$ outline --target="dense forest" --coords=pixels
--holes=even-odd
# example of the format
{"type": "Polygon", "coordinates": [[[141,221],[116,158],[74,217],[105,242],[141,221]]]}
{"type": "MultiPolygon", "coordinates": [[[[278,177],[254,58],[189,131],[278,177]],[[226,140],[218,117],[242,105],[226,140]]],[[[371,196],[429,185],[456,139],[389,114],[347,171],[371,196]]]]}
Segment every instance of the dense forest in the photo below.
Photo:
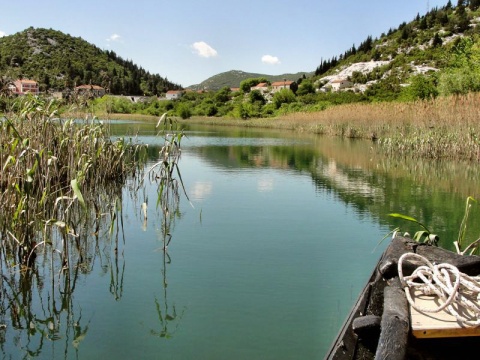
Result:
{"type": "Polygon", "coordinates": [[[0,38],[0,73],[2,77],[10,79],[25,78],[35,79],[39,83],[41,92],[59,91],[79,85],[90,84],[102,86],[111,94],[146,95],[159,95],[171,89],[177,89],[181,87],[156,74],[152,74],[128,60],[123,59],[113,51],[103,50],[78,37],[73,37],[56,30],[31,27],[13,35],[0,38]]]}

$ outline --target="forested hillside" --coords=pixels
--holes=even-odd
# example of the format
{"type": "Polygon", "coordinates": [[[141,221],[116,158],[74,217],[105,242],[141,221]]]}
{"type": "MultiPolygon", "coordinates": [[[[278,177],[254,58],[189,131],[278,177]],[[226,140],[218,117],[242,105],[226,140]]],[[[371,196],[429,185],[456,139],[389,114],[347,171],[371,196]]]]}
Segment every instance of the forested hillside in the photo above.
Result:
{"type": "Polygon", "coordinates": [[[478,55],[480,48],[480,0],[459,0],[455,6],[449,1],[444,7],[431,9],[423,16],[418,15],[409,22],[404,22],[396,28],[391,28],[378,38],[367,37],[358,47],[354,45],[343,53],[330,59],[322,59],[312,80],[320,86],[324,85],[332,77],[353,64],[378,61],[387,63],[370,71],[353,72],[349,74],[349,80],[354,84],[367,84],[365,94],[369,99],[384,100],[394,100],[412,96],[421,98],[480,90],[480,79],[479,75],[480,65],[478,55]],[[406,94],[405,86],[413,90],[413,94],[406,94]]]}
{"type": "Polygon", "coordinates": [[[216,91],[222,89],[223,87],[238,88],[241,82],[250,78],[263,78],[270,82],[281,81],[284,79],[289,79],[296,80],[300,78],[309,77],[313,75],[313,71],[307,72],[300,72],[293,74],[270,75],[257,73],[250,73],[238,70],[232,70],[218,74],[217,74],[205,80],[198,84],[189,86],[188,88],[194,90],[212,90],[216,91]]]}
{"type": "Polygon", "coordinates": [[[130,60],[124,60],[112,51],[105,51],[78,37],[73,37],[56,30],[31,27],[13,35],[0,38],[0,75],[7,79],[26,78],[34,79],[39,83],[41,91],[60,90],[71,88],[76,85],[89,84],[99,85],[105,88],[112,94],[147,95],[158,95],[172,89],[176,89],[181,87],[156,74],[152,74],[135,64],[130,60]]]}

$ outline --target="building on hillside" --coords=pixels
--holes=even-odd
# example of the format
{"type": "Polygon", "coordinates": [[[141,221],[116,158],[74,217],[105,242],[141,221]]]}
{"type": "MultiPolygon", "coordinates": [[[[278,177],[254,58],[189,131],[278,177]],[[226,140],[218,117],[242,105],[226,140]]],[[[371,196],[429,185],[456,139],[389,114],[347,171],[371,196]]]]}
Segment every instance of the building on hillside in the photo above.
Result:
{"type": "Polygon", "coordinates": [[[79,95],[87,95],[93,97],[100,97],[104,96],[106,92],[104,88],[97,85],[82,85],[74,87],[75,93],[79,95]]]}
{"type": "Polygon", "coordinates": [[[293,91],[295,93],[298,88],[297,82],[288,80],[284,80],[282,81],[273,82],[271,85],[272,87],[272,92],[277,92],[283,89],[289,89],[293,91]]]}
{"type": "Polygon", "coordinates": [[[250,91],[254,91],[254,90],[258,91],[263,94],[267,92],[268,90],[268,84],[264,82],[262,82],[250,88],[250,91]]]}
{"type": "Polygon", "coordinates": [[[166,94],[166,99],[169,100],[173,100],[180,99],[183,95],[183,91],[179,90],[168,90],[166,94]]]}
{"type": "Polygon", "coordinates": [[[21,79],[14,81],[13,86],[8,87],[12,90],[14,94],[20,95],[24,95],[28,93],[36,95],[39,94],[39,87],[37,82],[33,80],[25,79],[21,79]]]}
{"type": "Polygon", "coordinates": [[[333,92],[337,92],[344,89],[349,88],[353,86],[353,84],[351,81],[344,79],[338,79],[330,82],[329,84],[333,92]]]}
{"type": "Polygon", "coordinates": [[[240,88],[238,87],[231,87],[230,90],[232,93],[235,92],[241,91],[240,90],[240,88]]]}

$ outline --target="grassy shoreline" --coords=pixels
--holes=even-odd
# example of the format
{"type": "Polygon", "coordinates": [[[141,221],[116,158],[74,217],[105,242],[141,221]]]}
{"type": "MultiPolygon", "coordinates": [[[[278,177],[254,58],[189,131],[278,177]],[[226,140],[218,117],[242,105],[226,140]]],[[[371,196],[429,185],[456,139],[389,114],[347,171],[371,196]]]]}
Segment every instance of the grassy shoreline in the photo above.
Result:
{"type": "MultiPolygon", "coordinates": [[[[466,95],[443,97],[430,100],[411,102],[356,103],[331,107],[319,112],[305,112],[291,113],[275,118],[240,119],[209,117],[195,117],[185,120],[179,120],[180,123],[222,126],[236,126],[277,129],[340,137],[378,140],[379,148],[387,154],[433,159],[458,159],[478,162],[480,158],[480,93],[471,93],[466,95]]],[[[159,117],[137,114],[96,114],[97,117],[146,121],[157,121],[159,117]]]]}

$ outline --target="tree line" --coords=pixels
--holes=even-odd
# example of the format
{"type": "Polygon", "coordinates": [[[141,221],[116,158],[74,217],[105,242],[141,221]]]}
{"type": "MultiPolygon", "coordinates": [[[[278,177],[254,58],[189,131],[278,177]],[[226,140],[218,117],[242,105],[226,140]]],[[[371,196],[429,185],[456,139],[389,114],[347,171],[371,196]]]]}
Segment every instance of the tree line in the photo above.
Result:
{"type": "Polygon", "coordinates": [[[78,37],[74,37],[51,29],[38,29],[31,27],[21,32],[0,38],[0,72],[13,80],[20,78],[30,78],[36,80],[42,92],[59,91],[80,85],[91,84],[102,86],[111,94],[148,95],[159,95],[171,89],[180,89],[180,85],[173,83],[158,74],[153,74],[129,60],[125,60],[112,51],[108,50],[103,50],[78,37]]]}

